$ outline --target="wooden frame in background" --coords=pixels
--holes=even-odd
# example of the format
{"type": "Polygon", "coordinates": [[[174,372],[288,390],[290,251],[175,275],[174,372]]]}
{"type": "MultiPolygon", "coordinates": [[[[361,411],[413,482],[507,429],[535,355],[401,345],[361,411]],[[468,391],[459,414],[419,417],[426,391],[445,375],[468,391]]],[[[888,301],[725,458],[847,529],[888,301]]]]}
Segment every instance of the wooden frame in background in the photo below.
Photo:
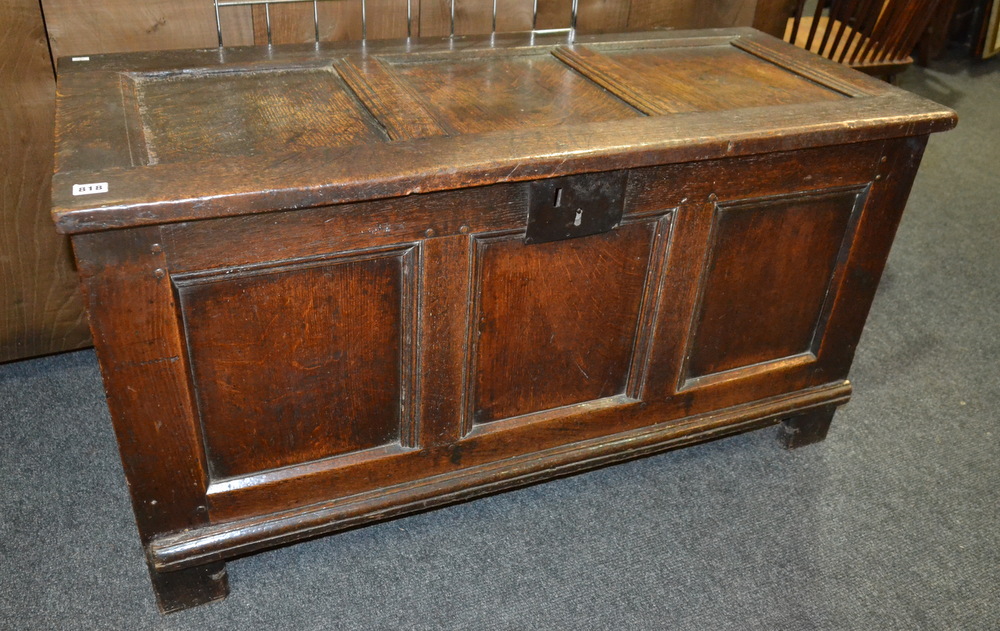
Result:
{"type": "Polygon", "coordinates": [[[993,56],[1000,52],[1000,0],[993,0],[992,5],[984,19],[983,31],[984,35],[981,39],[981,49],[980,56],[985,59],[993,56]]]}

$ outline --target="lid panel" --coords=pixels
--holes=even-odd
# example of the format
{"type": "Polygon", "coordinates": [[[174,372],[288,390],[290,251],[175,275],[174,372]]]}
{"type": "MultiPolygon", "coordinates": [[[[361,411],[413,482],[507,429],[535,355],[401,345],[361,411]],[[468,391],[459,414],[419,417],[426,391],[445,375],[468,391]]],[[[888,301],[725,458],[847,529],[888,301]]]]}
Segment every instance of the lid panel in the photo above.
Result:
{"type": "Polygon", "coordinates": [[[506,56],[494,55],[476,58],[423,61],[404,63],[396,58],[385,65],[416,93],[427,110],[452,134],[472,133],[610,121],[639,117],[644,115],[557,60],[543,48],[538,54],[525,54],[506,56]]]}
{"type": "Polygon", "coordinates": [[[677,105],[672,111],[719,111],[748,107],[789,105],[839,100],[849,97],[727,44],[719,46],[704,46],[607,50],[597,49],[619,69],[625,69],[621,78],[627,82],[633,92],[666,99],[677,105]]]}
{"type": "Polygon", "coordinates": [[[65,64],[58,79],[53,215],[60,231],[72,233],[319,206],[566,175],[761,154],[927,134],[952,128],[957,120],[953,111],[748,28],[721,30],[600,35],[527,34],[498,37],[205,50],[95,56],[85,64],[65,64]]]}
{"type": "Polygon", "coordinates": [[[139,130],[142,139],[131,138],[134,162],[148,165],[229,156],[245,156],[294,152],[317,147],[337,147],[384,141],[386,137],[380,126],[360,104],[334,70],[329,67],[299,68],[204,72],[128,73],[122,85],[126,101],[134,100],[134,107],[125,109],[130,129],[139,130]]]}

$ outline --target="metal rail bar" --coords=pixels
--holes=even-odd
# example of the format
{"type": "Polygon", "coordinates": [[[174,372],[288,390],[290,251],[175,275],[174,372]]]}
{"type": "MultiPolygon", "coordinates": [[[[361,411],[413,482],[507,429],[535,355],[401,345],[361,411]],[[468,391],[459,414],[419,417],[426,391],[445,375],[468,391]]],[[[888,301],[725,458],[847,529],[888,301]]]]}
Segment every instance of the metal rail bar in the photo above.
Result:
{"type": "MultiPolygon", "coordinates": [[[[271,5],[292,4],[311,2],[313,7],[314,39],[316,43],[320,42],[319,0],[213,0],[219,48],[224,47],[223,30],[220,9],[224,8],[263,5],[268,45],[273,44],[273,31],[270,9],[271,5]]],[[[575,40],[579,9],[579,0],[572,0],[569,27],[538,29],[539,0],[533,0],[531,34],[569,33],[570,41],[575,40]]],[[[456,34],[456,0],[449,0],[449,37],[454,38],[456,34]]],[[[407,0],[406,7],[407,39],[413,37],[413,17],[412,0],[407,0]]],[[[362,40],[367,40],[367,0],[360,0],[361,12],[362,40]]],[[[492,0],[491,35],[497,34],[498,10],[498,0],[492,0]]],[[[343,0],[322,0],[326,1],[345,1],[343,0]]]]}

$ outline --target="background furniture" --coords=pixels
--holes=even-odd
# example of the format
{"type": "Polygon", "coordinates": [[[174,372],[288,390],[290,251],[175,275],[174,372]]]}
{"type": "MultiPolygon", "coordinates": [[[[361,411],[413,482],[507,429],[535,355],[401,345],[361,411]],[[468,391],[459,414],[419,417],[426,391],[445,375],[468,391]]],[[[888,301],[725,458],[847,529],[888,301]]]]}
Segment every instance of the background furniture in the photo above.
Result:
{"type": "Polygon", "coordinates": [[[939,5],[940,0],[800,0],[792,17],[788,19],[784,39],[800,47],[867,73],[888,79],[912,63],[911,53],[925,32],[939,5]],[[807,12],[807,6],[815,4],[812,10],[807,12]]]}
{"type": "MultiPolygon", "coordinates": [[[[91,343],[66,239],[54,234],[48,215],[55,60],[62,56],[217,46],[215,20],[211,0],[98,0],[87,3],[64,0],[4,0],[0,5],[0,80],[6,92],[0,103],[0,178],[0,362],[87,346],[91,343]]],[[[581,0],[579,26],[582,32],[753,25],[780,37],[787,0],[581,0]]],[[[322,2],[324,39],[346,39],[360,36],[360,0],[322,2]]],[[[261,9],[242,8],[225,11],[226,45],[267,43],[261,9]]],[[[405,36],[405,0],[368,0],[370,39],[405,36]]],[[[311,9],[273,9],[275,43],[312,40],[311,9]]],[[[445,35],[449,27],[446,1],[415,1],[418,35],[445,35]]],[[[489,31],[491,2],[466,0],[457,4],[457,33],[489,31]]],[[[499,1],[505,16],[499,30],[523,29],[531,14],[532,0],[499,1]]],[[[551,26],[569,14],[569,0],[540,1],[540,26],[551,26]]]]}
{"type": "Polygon", "coordinates": [[[1000,52],[1000,0],[992,0],[983,7],[981,26],[976,44],[972,52],[977,56],[983,58],[988,58],[1000,52]]]}
{"type": "Polygon", "coordinates": [[[0,5],[0,84],[4,93],[0,97],[0,361],[82,347],[89,344],[89,335],[67,240],[54,232],[48,210],[50,206],[49,186],[52,170],[52,134],[55,82],[41,13],[36,0],[4,0],[0,5]]]}

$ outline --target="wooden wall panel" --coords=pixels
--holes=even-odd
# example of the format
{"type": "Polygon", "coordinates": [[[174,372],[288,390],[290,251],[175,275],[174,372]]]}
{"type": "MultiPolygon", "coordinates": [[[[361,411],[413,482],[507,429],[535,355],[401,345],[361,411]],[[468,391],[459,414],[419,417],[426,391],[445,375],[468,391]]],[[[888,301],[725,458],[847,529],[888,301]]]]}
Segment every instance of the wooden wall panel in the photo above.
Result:
{"type": "Polygon", "coordinates": [[[777,37],[782,38],[786,27],[787,20],[793,13],[797,4],[797,0],[757,0],[753,26],[758,29],[777,37]]]}
{"type": "Polygon", "coordinates": [[[0,85],[4,88],[0,101],[0,284],[0,362],[89,345],[89,337],[67,239],[56,233],[49,216],[53,148],[54,80],[41,14],[36,0],[6,0],[0,4],[0,85]]]}
{"type": "MultiPolygon", "coordinates": [[[[112,52],[203,47],[216,45],[215,20],[211,0],[152,0],[140,3],[129,0],[101,0],[83,4],[72,0],[43,0],[54,56],[112,52]]],[[[716,0],[707,3],[699,0],[580,0],[578,26],[580,32],[609,32],[658,28],[694,28],[750,25],[754,21],[758,0],[716,0]]],[[[328,41],[361,38],[361,0],[320,1],[320,39],[328,41]]],[[[270,7],[273,44],[309,42],[315,37],[311,4],[275,6],[270,7]]],[[[222,14],[225,45],[267,44],[264,8],[223,8],[222,14]]],[[[366,0],[367,34],[370,39],[402,38],[406,36],[406,0],[366,0]]],[[[412,0],[413,36],[446,36],[450,28],[450,0],[412,0]]],[[[455,34],[489,33],[492,25],[492,2],[488,0],[455,0],[455,34]]],[[[498,0],[498,31],[521,31],[531,29],[533,0],[498,0]]],[[[539,0],[538,28],[556,28],[569,26],[571,0],[539,0]]],[[[778,4],[773,0],[761,0],[761,6],[778,4]]]]}
{"type": "MultiPolygon", "coordinates": [[[[362,38],[362,6],[360,0],[339,0],[319,3],[317,9],[320,41],[354,40],[362,38]]],[[[315,29],[312,3],[276,5],[270,7],[273,44],[308,43],[315,41],[315,29]]],[[[407,34],[406,11],[406,0],[367,0],[365,12],[368,39],[405,38],[407,34]]],[[[254,41],[262,46],[267,43],[266,14],[263,6],[256,6],[253,10],[254,41]]],[[[417,34],[419,2],[414,0],[412,5],[414,36],[417,34]]],[[[224,31],[227,46],[229,44],[228,31],[224,31]]]]}
{"type": "MultiPolygon", "coordinates": [[[[217,45],[217,33],[212,0],[98,0],[91,2],[80,2],[76,0],[42,0],[53,56],[57,59],[63,56],[132,51],[212,47],[217,45]]],[[[222,14],[227,46],[248,45],[254,43],[250,8],[228,8],[222,14]]]]}
{"type": "Polygon", "coordinates": [[[182,310],[209,466],[213,478],[227,478],[397,443],[405,433],[400,426],[411,407],[404,397],[409,385],[402,383],[404,358],[408,356],[403,339],[408,334],[404,320],[412,315],[406,276],[407,252],[305,261],[247,271],[231,268],[175,280],[182,310]]]}
{"type": "Polygon", "coordinates": [[[667,3],[662,0],[631,0],[628,24],[628,30],[640,30],[665,27],[681,29],[741,26],[749,26],[753,23],[756,0],[715,0],[708,2],[693,0],[675,0],[667,3]]]}
{"type": "MultiPolygon", "coordinates": [[[[717,0],[707,3],[689,0],[580,0],[578,12],[578,30],[585,33],[631,31],[653,28],[694,28],[750,25],[753,21],[757,0],[717,0]]],[[[368,5],[368,37],[375,39],[405,36],[405,0],[369,0],[368,5]]],[[[450,29],[450,0],[413,0],[414,36],[446,36],[450,29]]],[[[455,0],[455,34],[460,35],[488,33],[492,26],[492,2],[480,0],[455,0]]],[[[498,0],[497,31],[529,31],[532,21],[532,0],[498,0]]],[[[541,29],[569,27],[572,0],[540,0],[537,27],[541,29]]],[[[331,3],[343,7],[338,15],[349,25],[333,30],[322,28],[321,39],[355,39],[360,37],[360,1],[331,3]]],[[[306,7],[295,26],[277,25],[272,21],[274,42],[309,41],[312,37],[312,7],[306,7]],[[284,29],[294,29],[298,34],[297,38],[288,34],[284,29]]],[[[262,11],[258,8],[255,18],[259,44],[264,42],[261,38],[262,11]]],[[[271,20],[283,9],[273,8],[271,20]]],[[[326,20],[321,12],[321,25],[326,20]]]]}
{"type": "Polygon", "coordinates": [[[629,223],[612,231],[574,239],[526,245],[521,234],[477,241],[475,295],[480,298],[471,320],[475,329],[470,335],[474,348],[469,370],[472,391],[467,394],[474,423],[484,423],[625,393],[637,330],[656,222],[629,223]],[[580,261],[601,262],[589,265],[580,261]]]}

